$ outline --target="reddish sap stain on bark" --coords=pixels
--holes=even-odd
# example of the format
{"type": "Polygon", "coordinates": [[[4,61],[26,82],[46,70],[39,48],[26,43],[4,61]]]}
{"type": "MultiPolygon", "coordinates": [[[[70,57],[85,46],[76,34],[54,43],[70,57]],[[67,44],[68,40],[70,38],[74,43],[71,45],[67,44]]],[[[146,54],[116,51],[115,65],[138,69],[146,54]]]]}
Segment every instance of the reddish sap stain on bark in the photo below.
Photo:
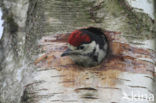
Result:
{"type": "Polygon", "coordinates": [[[92,83],[88,82],[86,82],[94,78],[101,82],[96,86],[103,85],[115,86],[118,76],[123,72],[139,73],[146,74],[151,74],[155,75],[154,70],[155,65],[152,63],[144,60],[136,59],[140,57],[152,59],[153,57],[153,52],[147,49],[138,48],[130,46],[131,45],[126,43],[122,43],[119,41],[124,41],[123,38],[119,37],[121,33],[117,32],[105,31],[104,33],[109,41],[110,51],[109,50],[110,53],[106,60],[103,61],[103,63],[97,66],[89,68],[86,68],[75,65],[69,57],[59,57],[66,48],[66,43],[68,36],[67,34],[61,34],[54,36],[43,37],[40,42],[40,44],[45,53],[37,59],[34,63],[36,66],[45,67],[49,67],[54,68],[60,72],[65,77],[62,77],[62,82],[64,86],[69,87],[77,86],[82,85],[88,85],[92,83]]]}

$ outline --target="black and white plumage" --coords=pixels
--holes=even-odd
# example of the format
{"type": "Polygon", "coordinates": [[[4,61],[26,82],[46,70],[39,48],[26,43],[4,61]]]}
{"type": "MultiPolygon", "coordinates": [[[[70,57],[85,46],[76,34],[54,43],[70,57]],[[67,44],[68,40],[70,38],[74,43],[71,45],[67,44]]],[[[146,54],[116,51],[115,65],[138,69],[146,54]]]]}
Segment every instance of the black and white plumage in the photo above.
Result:
{"type": "Polygon", "coordinates": [[[60,56],[70,56],[71,58],[76,64],[87,67],[95,66],[101,63],[105,58],[108,52],[108,42],[106,37],[101,29],[93,27],[88,27],[90,28],[87,28],[76,30],[70,34],[70,35],[68,39],[68,49],[60,56]]]}

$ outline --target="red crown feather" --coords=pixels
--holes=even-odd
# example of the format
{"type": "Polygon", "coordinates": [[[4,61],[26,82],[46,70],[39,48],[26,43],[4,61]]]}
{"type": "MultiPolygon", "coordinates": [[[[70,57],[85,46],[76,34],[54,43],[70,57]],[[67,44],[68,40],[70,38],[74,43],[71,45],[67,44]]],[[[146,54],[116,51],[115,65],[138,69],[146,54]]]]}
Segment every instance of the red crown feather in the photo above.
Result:
{"type": "Polygon", "coordinates": [[[71,33],[68,39],[68,43],[69,43],[74,46],[80,46],[82,42],[83,43],[86,42],[84,43],[89,43],[91,41],[89,36],[88,35],[83,33],[83,32],[79,30],[75,30],[75,31],[71,33]]]}

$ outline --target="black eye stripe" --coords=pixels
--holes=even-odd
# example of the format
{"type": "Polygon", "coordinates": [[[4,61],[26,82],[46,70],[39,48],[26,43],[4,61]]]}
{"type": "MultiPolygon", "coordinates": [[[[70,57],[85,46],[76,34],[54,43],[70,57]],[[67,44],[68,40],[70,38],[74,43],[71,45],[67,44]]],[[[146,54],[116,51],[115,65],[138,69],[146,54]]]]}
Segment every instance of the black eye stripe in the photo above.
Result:
{"type": "Polygon", "coordinates": [[[84,46],[80,46],[78,47],[76,48],[78,49],[84,49],[84,46]]]}
{"type": "Polygon", "coordinates": [[[84,46],[80,46],[80,49],[84,49],[84,46]]]}

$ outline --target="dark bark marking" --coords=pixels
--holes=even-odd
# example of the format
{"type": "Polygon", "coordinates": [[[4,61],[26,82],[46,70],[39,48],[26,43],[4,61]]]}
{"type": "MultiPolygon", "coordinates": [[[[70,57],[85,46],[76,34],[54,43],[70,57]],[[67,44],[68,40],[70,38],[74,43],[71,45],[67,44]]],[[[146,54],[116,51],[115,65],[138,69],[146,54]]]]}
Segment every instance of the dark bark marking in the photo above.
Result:
{"type": "Polygon", "coordinates": [[[83,90],[96,91],[97,91],[97,89],[89,87],[84,87],[86,88],[78,88],[74,90],[77,92],[83,90]]]}
{"type": "Polygon", "coordinates": [[[117,78],[118,80],[125,81],[131,81],[131,80],[119,78],[117,78]]]}
{"type": "Polygon", "coordinates": [[[153,77],[147,76],[143,76],[150,79],[153,81],[155,81],[153,77]]]}
{"type": "Polygon", "coordinates": [[[142,88],[147,89],[147,87],[141,86],[130,86],[129,84],[129,87],[136,88],[142,88]]]}
{"type": "Polygon", "coordinates": [[[106,89],[110,89],[121,90],[120,88],[108,87],[97,87],[99,88],[106,89]]]}

